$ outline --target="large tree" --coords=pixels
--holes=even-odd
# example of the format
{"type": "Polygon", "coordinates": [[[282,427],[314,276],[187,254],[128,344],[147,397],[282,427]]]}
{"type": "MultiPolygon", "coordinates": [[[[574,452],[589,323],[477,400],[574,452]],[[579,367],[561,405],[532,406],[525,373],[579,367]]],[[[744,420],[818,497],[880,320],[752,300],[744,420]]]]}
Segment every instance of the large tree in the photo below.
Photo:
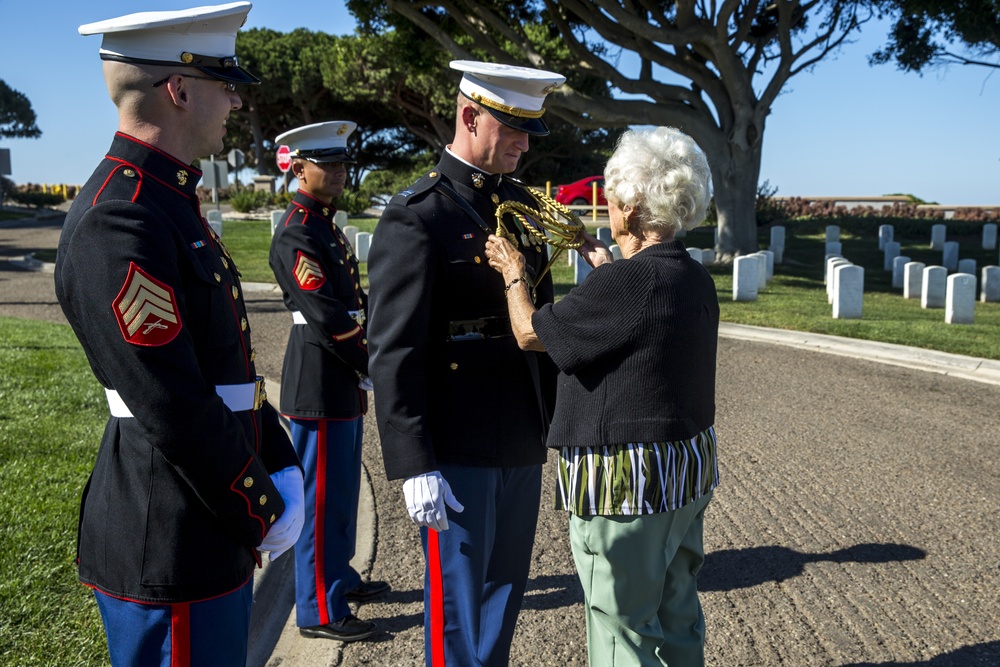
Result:
{"type": "Polygon", "coordinates": [[[455,58],[468,58],[481,53],[494,60],[548,69],[568,75],[569,81],[549,96],[548,108],[582,128],[622,128],[633,125],[672,125],[691,135],[703,147],[711,162],[718,215],[720,257],[725,260],[757,249],[754,211],[766,118],[789,78],[809,68],[840,47],[875,11],[866,0],[680,0],[675,2],[651,0],[541,0],[507,1],[349,0],[348,5],[364,29],[409,30],[412,25],[429,35],[455,58]],[[595,96],[580,83],[589,79],[610,84],[616,96],[595,96]],[[545,48],[556,37],[567,55],[545,48]],[[635,58],[635,68],[620,66],[626,55],[635,58]]]}
{"type": "Polygon", "coordinates": [[[0,79],[0,138],[36,138],[41,136],[41,131],[36,124],[36,116],[27,97],[23,94],[7,85],[4,81],[0,79]]]}
{"type": "Polygon", "coordinates": [[[901,70],[921,72],[930,67],[953,64],[974,65],[1000,69],[1000,0],[883,0],[878,3],[893,20],[887,45],[871,56],[872,64],[895,62],[901,70]]]}

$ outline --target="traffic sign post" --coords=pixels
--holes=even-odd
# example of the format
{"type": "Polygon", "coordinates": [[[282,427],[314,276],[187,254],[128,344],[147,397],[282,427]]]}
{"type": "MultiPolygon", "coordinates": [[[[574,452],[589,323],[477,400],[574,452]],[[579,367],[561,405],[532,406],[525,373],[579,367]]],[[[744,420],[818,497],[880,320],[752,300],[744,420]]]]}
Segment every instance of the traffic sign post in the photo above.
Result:
{"type": "Polygon", "coordinates": [[[276,160],[278,168],[280,169],[282,173],[287,173],[291,166],[291,159],[290,150],[287,145],[280,145],[276,152],[276,160]]]}
{"type": "Polygon", "coordinates": [[[245,161],[245,154],[239,148],[234,148],[227,154],[227,161],[234,171],[235,183],[238,187],[240,183],[239,178],[239,172],[243,166],[245,161]]]}

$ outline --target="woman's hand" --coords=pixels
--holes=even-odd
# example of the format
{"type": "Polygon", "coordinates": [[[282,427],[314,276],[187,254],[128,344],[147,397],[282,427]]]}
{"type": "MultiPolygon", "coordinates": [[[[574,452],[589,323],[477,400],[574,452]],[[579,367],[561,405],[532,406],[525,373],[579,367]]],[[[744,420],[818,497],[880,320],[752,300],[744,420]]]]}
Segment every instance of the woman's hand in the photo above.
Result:
{"type": "Polygon", "coordinates": [[[491,234],[486,243],[486,255],[490,265],[504,276],[505,282],[524,275],[526,261],[522,253],[507,239],[491,234]]]}
{"type": "Polygon", "coordinates": [[[613,262],[613,255],[605,244],[590,234],[585,230],[580,231],[584,242],[577,250],[587,263],[592,267],[596,267],[602,264],[613,262]]]}

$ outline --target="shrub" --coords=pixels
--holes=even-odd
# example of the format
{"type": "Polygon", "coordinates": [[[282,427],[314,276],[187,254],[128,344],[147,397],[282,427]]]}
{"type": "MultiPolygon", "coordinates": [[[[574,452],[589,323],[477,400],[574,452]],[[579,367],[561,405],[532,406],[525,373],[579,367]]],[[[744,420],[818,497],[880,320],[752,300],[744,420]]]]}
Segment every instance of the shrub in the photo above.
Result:
{"type": "Polygon", "coordinates": [[[273,200],[271,193],[265,191],[243,190],[233,193],[229,200],[229,202],[233,209],[241,213],[248,213],[254,210],[271,204],[273,200]]]}
{"type": "Polygon", "coordinates": [[[363,192],[345,191],[340,197],[336,198],[333,202],[337,209],[345,211],[350,215],[357,215],[362,213],[371,206],[371,200],[369,196],[363,192]]]}

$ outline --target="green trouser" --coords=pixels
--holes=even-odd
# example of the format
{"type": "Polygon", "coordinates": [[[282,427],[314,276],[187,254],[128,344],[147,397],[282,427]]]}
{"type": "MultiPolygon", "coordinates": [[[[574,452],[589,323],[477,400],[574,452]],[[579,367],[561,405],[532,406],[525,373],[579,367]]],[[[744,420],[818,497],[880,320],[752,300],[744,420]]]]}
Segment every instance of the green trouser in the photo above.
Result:
{"type": "Polygon", "coordinates": [[[711,498],[711,492],[675,511],[636,516],[570,516],[570,537],[573,555],[585,595],[589,661],[590,667],[704,667],[705,622],[697,592],[697,575],[704,561],[703,536],[704,512],[711,498]]]}

